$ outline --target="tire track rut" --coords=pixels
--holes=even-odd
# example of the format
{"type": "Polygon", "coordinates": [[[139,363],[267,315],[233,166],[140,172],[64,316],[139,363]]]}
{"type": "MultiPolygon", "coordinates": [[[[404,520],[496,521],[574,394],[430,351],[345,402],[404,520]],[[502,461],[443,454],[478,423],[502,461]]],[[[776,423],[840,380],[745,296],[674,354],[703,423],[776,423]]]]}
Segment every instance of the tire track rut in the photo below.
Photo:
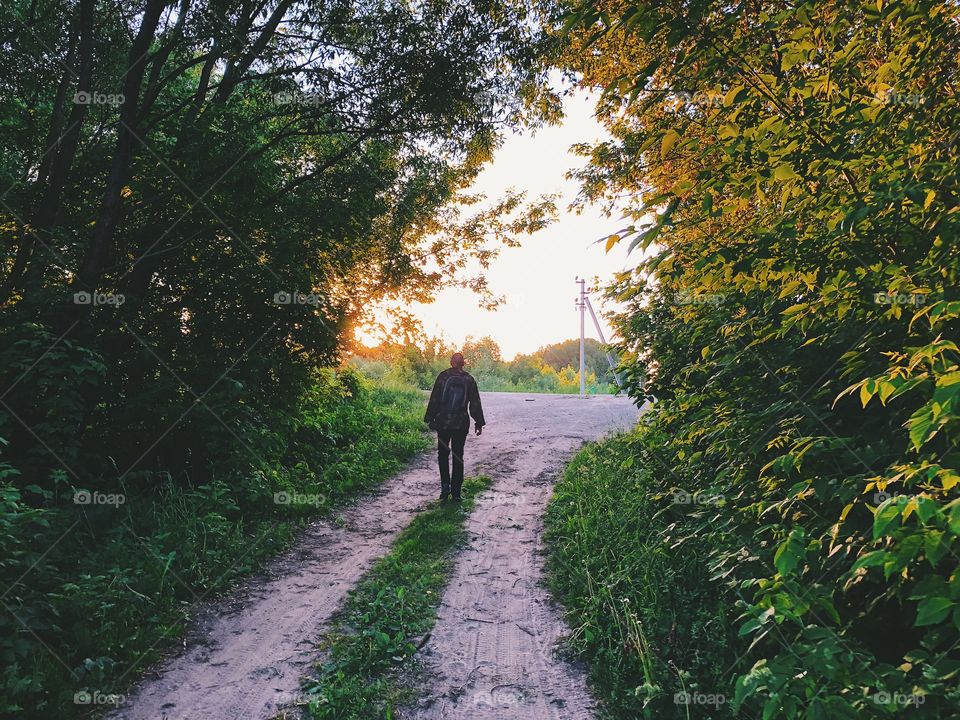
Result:
{"type": "Polygon", "coordinates": [[[628,400],[600,396],[586,401],[560,396],[537,398],[538,408],[517,408],[510,446],[514,448],[509,472],[487,472],[495,479],[492,488],[480,498],[468,524],[471,546],[460,556],[455,574],[444,595],[437,622],[423,656],[429,681],[428,691],[416,708],[407,708],[401,716],[418,720],[462,719],[467,720],[577,720],[593,717],[593,704],[581,669],[555,656],[556,641],[567,632],[560,609],[553,604],[543,583],[543,513],[555,482],[575,449],[611,429],[630,426],[639,413],[628,400]],[[552,432],[562,427],[563,435],[552,432]]]}

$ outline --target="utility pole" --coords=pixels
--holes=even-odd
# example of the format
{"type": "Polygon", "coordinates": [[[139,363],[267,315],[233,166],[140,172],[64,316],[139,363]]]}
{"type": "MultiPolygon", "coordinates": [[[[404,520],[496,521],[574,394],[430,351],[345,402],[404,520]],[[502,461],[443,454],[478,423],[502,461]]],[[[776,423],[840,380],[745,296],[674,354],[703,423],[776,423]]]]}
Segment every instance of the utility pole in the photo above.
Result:
{"type": "MultiPolygon", "coordinates": [[[[602,344],[606,347],[607,343],[602,330],[589,298],[586,294],[584,298],[587,308],[589,311],[596,330],[602,344]]],[[[616,371],[617,364],[610,352],[607,350],[606,355],[610,369],[619,388],[622,390],[623,385],[616,371]]]]}
{"type": "MultiPolygon", "coordinates": [[[[586,373],[585,360],[585,311],[589,310],[595,328],[602,344],[606,346],[606,341],[598,320],[588,296],[585,286],[585,280],[577,277],[576,281],[580,286],[579,296],[575,302],[575,306],[580,312],[580,335],[579,358],[580,392],[580,398],[586,397],[585,386],[585,377],[586,373]]],[[[606,351],[608,363],[618,387],[622,390],[623,384],[615,370],[617,364],[612,355],[606,351]]]]}
{"type": "Polygon", "coordinates": [[[580,398],[585,398],[585,322],[586,300],[585,280],[577,277],[576,281],[580,286],[580,291],[577,303],[580,313],[580,334],[579,357],[579,394],[580,398]]]}

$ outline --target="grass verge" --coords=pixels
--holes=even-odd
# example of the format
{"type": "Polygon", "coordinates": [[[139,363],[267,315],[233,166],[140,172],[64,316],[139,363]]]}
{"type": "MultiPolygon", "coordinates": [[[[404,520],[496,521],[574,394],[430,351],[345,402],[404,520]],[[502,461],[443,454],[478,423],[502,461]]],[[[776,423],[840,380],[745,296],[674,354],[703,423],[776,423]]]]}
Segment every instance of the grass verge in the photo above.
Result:
{"type": "Polygon", "coordinates": [[[390,552],[373,567],[350,594],[328,638],[329,658],[318,667],[319,675],[305,686],[307,714],[314,719],[363,720],[394,717],[397,707],[415,700],[417,665],[415,655],[422,640],[434,625],[441,593],[454,566],[454,551],[466,537],[465,522],[477,496],[491,485],[489,477],[469,478],[463,485],[463,504],[436,504],[429,510],[417,516],[399,535],[390,552]]]}
{"type": "Polygon", "coordinates": [[[705,571],[708,549],[689,542],[674,548],[664,541],[670,519],[657,512],[653,468],[633,458],[642,457],[642,444],[648,441],[640,430],[586,446],[571,462],[556,487],[546,515],[549,584],[554,595],[567,609],[567,620],[574,630],[568,648],[589,664],[591,685],[601,705],[601,718],[731,718],[730,704],[715,689],[726,689],[729,678],[723,675],[733,661],[729,609],[705,571]]]}

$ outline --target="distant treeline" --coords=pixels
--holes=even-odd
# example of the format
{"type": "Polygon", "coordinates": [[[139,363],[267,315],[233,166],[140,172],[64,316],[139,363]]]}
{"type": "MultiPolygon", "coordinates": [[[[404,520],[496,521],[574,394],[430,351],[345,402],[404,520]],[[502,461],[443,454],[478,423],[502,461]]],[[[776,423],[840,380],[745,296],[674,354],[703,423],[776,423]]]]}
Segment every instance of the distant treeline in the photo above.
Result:
{"type": "MultiPolygon", "coordinates": [[[[478,339],[468,338],[461,348],[455,348],[438,339],[428,340],[423,346],[388,342],[372,347],[358,345],[349,361],[367,376],[387,385],[394,384],[429,389],[440,371],[448,367],[450,355],[458,349],[465,354],[468,370],[477,380],[481,391],[509,391],[555,393],[574,393],[579,391],[579,340],[573,339],[545,346],[530,354],[520,354],[510,361],[503,361],[501,350],[497,342],[488,336],[478,339]]],[[[602,343],[587,338],[585,352],[587,392],[595,394],[613,392],[617,388],[602,343]]]]}

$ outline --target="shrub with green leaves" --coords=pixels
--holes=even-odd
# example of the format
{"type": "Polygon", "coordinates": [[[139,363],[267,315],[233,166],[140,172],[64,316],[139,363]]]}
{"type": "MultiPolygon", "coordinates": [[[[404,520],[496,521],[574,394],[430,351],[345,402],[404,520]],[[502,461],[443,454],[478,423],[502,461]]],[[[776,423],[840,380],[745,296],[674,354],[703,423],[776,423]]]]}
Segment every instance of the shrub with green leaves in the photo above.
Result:
{"type": "Polygon", "coordinates": [[[610,246],[627,241],[645,256],[609,288],[625,309],[617,317],[633,393],[651,392],[659,400],[640,435],[637,459],[650,465],[651,521],[669,558],[684,557],[693,543],[713,592],[720,595],[738,626],[732,665],[717,682],[740,715],[771,717],[947,717],[960,713],[960,458],[955,443],[960,421],[960,324],[957,145],[958,9],[952,3],[847,1],[665,4],[631,1],[573,7],[564,31],[571,43],[565,60],[590,86],[606,88],[599,107],[613,138],[585,151],[591,161],[580,173],[586,198],[615,197],[626,206],[627,226],[607,240],[610,246]],[[672,493],[720,500],[676,508],[672,493]]]}

